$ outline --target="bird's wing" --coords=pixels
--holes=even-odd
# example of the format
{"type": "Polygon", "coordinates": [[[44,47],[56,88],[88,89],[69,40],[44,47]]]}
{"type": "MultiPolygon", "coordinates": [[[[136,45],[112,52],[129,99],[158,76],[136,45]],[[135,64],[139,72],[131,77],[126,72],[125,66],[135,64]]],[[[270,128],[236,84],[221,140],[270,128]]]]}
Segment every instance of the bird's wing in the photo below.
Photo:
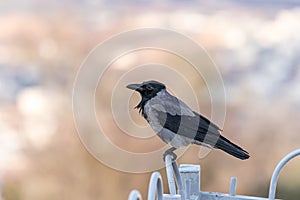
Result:
{"type": "Polygon", "coordinates": [[[180,115],[195,116],[195,114],[191,108],[190,108],[183,102],[177,98],[167,93],[165,94],[158,97],[160,98],[154,98],[150,100],[149,101],[151,107],[158,111],[166,112],[171,114],[172,115],[180,115]]]}
{"type": "Polygon", "coordinates": [[[194,117],[185,115],[172,115],[169,113],[164,112],[160,111],[157,111],[157,117],[159,122],[160,122],[162,127],[171,131],[176,134],[192,139],[200,143],[207,144],[212,147],[215,145],[220,135],[219,128],[216,128],[214,124],[211,124],[209,120],[208,120],[202,116],[197,114],[194,117]]]}
{"type": "Polygon", "coordinates": [[[208,144],[210,146],[214,146],[220,134],[220,128],[216,125],[212,123],[206,118],[193,111],[183,102],[173,96],[167,96],[169,97],[160,98],[155,101],[151,101],[151,108],[155,114],[158,121],[162,127],[171,131],[177,134],[197,141],[200,143],[208,144]]]}

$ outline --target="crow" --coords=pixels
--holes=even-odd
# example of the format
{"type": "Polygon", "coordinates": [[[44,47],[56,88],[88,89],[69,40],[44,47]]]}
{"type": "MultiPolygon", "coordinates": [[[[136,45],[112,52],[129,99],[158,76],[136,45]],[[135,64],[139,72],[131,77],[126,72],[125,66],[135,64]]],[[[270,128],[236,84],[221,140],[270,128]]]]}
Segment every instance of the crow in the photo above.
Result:
{"type": "Polygon", "coordinates": [[[177,157],[173,151],[179,148],[187,146],[191,144],[202,145],[210,148],[214,148],[222,150],[231,155],[237,158],[244,160],[250,158],[249,153],[237,145],[233,143],[220,134],[221,130],[220,128],[205,117],[195,112],[182,101],[169,93],[166,89],[165,85],[157,81],[151,80],[152,81],[147,81],[140,84],[130,84],[126,87],[137,92],[141,95],[141,101],[136,107],[149,124],[156,134],[166,143],[171,145],[172,147],[166,151],[163,158],[169,153],[174,161],[177,157]]]}

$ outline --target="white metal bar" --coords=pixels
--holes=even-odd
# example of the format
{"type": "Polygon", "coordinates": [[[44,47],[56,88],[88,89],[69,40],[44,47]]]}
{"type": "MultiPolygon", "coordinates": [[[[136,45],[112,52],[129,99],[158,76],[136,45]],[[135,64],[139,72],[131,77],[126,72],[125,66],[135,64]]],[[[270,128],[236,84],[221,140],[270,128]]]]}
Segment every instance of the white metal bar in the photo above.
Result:
{"type": "Polygon", "coordinates": [[[198,197],[197,200],[230,200],[269,200],[266,198],[258,197],[237,195],[233,196],[228,195],[230,194],[225,194],[214,192],[200,192],[198,197]]]}
{"type": "Polygon", "coordinates": [[[178,192],[181,196],[181,199],[184,200],[185,200],[185,192],[184,190],[182,181],[181,176],[179,171],[178,166],[176,161],[173,161],[172,164],[174,172],[175,175],[178,188],[178,192]]]}
{"type": "Polygon", "coordinates": [[[152,174],[150,180],[148,192],[148,200],[156,200],[156,194],[158,200],[163,200],[163,189],[162,180],[161,176],[159,172],[155,172],[153,173],[152,174]]]}
{"type": "Polygon", "coordinates": [[[280,173],[282,169],[287,163],[288,162],[295,157],[300,155],[300,149],[298,149],[290,153],[282,159],[276,167],[273,173],[270,184],[269,194],[269,198],[270,200],[274,200],[275,198],[276,192],[276,188],[278,180],[279,173],[280,173]]]}
{"type": "Polygon", "coordinates": [[[128,200],[142,200],[142,197],[139,191],[137,190],[132,190],[129,196],[128,200]]]}
{"type": "Polygon", "coordinates": [[[191,184],[191,180],[189,179],[185,181],[185,189],[186,199],[190,199],[191,197],[191,186],[192,188],[191,184]]]}
{"type": "Polygon", "coordinates": [[[169,155],[166,155],[165,159],[166,171],[168,183],[169,189],[171,195],[175,195],[176,193],[176,188],[175,181],[173,173],[173,168],[171,155],[167,154],[169,155]]]}
{"type": "Polygon", "coordinates": [[[175,194],[177,195],[165,194],[163,196],[163,200],[182,200],[181,197],[181,195],[175,194]]]}
{"type": "Polygon", "coordinates": [[[236,190],[237,178],[236,177],[232,177],[231,179],[230,190],[230,196],[235,196],[236,194],[236,190]]]}

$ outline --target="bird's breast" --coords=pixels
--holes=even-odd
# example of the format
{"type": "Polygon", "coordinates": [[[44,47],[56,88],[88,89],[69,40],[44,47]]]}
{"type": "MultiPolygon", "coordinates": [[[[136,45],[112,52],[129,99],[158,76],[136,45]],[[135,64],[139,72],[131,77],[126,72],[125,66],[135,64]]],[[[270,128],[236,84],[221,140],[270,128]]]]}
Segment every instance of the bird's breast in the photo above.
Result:
{"type": "Polygon", "coordinates": [[[157,133],[163,128],[160,122],[158,117],[158,113],[156,109],[154,109],[154,108],[150,101],[146,103],[144,107],[144,111],[146,116],[147,116],[146,120],[147,120],[153,130],[157,133]]]}

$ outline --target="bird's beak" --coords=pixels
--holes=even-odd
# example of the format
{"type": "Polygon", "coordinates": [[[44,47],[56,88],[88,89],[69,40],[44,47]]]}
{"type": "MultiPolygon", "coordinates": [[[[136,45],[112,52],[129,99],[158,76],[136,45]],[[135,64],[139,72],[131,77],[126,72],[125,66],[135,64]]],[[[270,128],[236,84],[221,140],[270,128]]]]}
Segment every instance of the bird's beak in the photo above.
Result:
{"type": "Polygon", "coordinates": [[[132,90],[138,90],[140,88],[141,84],[130,84],[126,86],[128,88],[132,90]]]}

